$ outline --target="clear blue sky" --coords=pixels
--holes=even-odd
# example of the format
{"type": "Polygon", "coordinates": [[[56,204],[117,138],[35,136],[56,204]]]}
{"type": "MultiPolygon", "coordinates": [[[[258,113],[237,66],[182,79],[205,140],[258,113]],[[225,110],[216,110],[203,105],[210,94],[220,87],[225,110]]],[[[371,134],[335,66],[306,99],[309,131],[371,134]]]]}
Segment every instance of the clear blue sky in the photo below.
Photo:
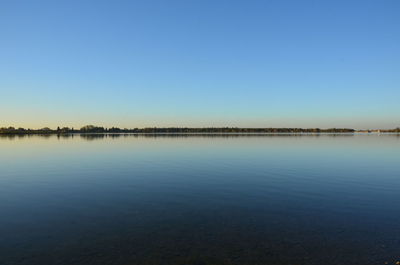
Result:
{"type": "Polygon", "coordinates": [[[0,126],[53,127],[58,125],[78,127],[87,124],[127,127],[162,126],[316,127],[391,128],[400,125],[400,0],[320,1],[222,1],[218,0],[168,1],[28,1],[2,0],[0,4],[0,126]]]}

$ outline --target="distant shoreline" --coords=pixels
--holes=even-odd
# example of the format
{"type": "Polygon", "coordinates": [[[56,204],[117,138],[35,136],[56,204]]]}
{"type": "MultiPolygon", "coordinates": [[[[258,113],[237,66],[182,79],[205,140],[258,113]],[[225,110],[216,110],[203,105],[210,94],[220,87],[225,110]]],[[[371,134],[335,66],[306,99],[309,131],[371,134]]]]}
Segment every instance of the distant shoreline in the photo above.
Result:
{"type": "Polygon", "coordinates": [[[55,135],[76,134],[208,134],[212,135],[223,134],[247,134],[251,135],[274,134],[369,134],[373,133],[377,134],[382,133],[400,133],[400,128],[392,129],[376,129],[372,130],[366,129],[362,129],[358,130],[349,128],[330,128],[326,129],[314,128],[248,128],[226,127],[209,127],[199,128],[177,127],[170,127],[162,128],[154,127],[129,129],[125,128],[123,129],[114,127],[108,128],[89,125],[77,129],[65,127],[54,129],[47,128],[37,129],[31,129],[8,127],[0,128],[0,135],[25,135],[29,134],[44,135],[57,134],[55,135]]]}

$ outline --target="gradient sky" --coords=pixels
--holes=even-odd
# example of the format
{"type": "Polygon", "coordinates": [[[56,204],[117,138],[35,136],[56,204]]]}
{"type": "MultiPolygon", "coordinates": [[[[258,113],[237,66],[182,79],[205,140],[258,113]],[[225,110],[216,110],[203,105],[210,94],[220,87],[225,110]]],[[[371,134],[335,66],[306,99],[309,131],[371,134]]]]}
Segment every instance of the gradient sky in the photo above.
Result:
{"type": "Polygon", "coordinates": [[[2,0],[0,4],[0,126],[42,127],[95,125],[124,127],[169,126],[310,127],[392,128],[400,125],[400,0],[272,1],[173,0],[145,1],[36,1],[2,0]]]}

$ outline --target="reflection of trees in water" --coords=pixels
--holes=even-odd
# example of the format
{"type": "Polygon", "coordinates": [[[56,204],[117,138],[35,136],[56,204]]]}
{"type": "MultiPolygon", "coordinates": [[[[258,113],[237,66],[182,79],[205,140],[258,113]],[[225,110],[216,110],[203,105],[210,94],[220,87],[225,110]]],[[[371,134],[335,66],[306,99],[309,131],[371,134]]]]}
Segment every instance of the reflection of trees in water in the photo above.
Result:
{"type": "Polygon", "coordinates": [[[105,139],[132,138],[132,137],[137,138],[229,138],[252,137],[318,137],[322,136],[337,137],[345,137],[354,136],[354,134],[317,134],[319,133],[312,134],[296,133],[298,134],[290,133],[272,133],[268,134],[254,133],[110,133],[98,133],[92,134],[88,133],[80,134],[75,134],[69,133],[71,134],[0,134],[0,138],[14,139],[38,137],[47,139],[52,138],[62,139],[63,140],[72,139],[78,135],[81,139],[89,141],[96,140],[105,139]]]}
{"type": "Polygon", "coordinates": [[[120,134],[116,133],[97,133],[93,134],[87,133],[83,133],[85,134],[79,134],[80,138],[86,140],[94,140],[107,138],[114,139],[124,137],[137,137],[137,134],[121,133],[120,134]]]}
{"type": "MultiPolygon", "coordinates": [[[[73,139],[78,136],[80,139],[89,141],[105,139],[134,138],[229,138],[252,137],[313,137],[317,138],[322,137],[352,137],[358,135],[353,133],[69,133],[67,134],[0,134],[0,139],[8,139],[10,140],[35,137],[48,139],[52,138],[56,138],[59,140],[64,140],[73,139]]],[[[396,138],[400,138],[400,134],[396,133],[389,133],[380,135],[395,136],[396,138]]]]}
{"type": "Polygon", "coordinates": [[[80,137],[85,140],[92,141],[90,140],[102,139],[106,137],[105,134],[80,134],[80,137]]]}
{"type": "Polygon", "coordinates": [[[0,138],[4,139],[6,138],[11,140],[12,139],[32,138],[37,137],[49,139],[48,138],[56,137],[55,136],[54,134],[0,134],[0,138]]]}
{"type": "Polygon", "coordinates": [[[74,134],[70,133],[66,134],[57,134],[56,136],[58,140],[62,139],[64,140],[68,139],[72,139],[74,138],[74,134]]]}

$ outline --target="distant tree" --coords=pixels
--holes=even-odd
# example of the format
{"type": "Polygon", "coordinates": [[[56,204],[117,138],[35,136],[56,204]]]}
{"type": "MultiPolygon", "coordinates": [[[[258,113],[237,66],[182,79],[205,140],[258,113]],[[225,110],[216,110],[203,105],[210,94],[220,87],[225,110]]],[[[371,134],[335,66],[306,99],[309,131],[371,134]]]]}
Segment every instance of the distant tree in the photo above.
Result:
{"type": "Polygon", "coordinates": [[[105,132],[105,131],[104,127],[97,127],[93,125],[87,125],[83,127],[80,130],[80,132],[85,133],[100,133],[105,132]]]}

